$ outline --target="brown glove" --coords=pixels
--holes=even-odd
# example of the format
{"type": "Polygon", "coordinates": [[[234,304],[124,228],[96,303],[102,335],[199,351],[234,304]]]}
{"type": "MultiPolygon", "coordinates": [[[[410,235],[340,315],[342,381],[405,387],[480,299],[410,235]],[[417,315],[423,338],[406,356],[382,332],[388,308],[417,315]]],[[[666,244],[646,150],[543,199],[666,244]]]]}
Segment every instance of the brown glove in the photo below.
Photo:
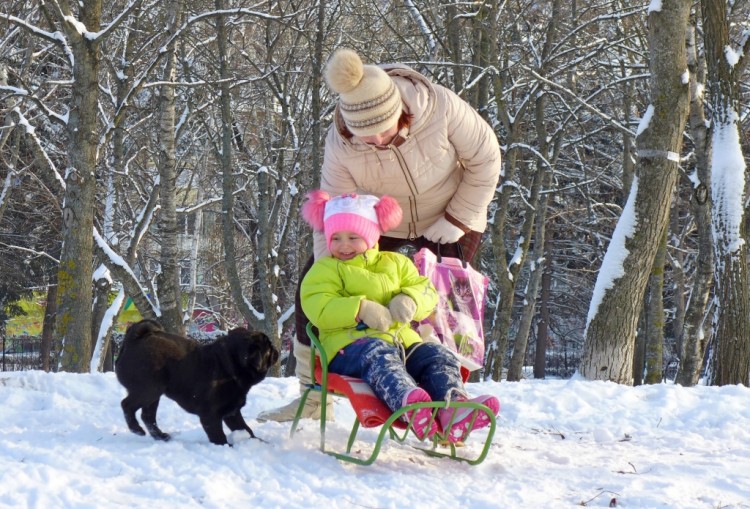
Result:
{"type": "Polygon", "coordinates": [[[415,315],[417,308],[416,302],[412,298],[407,295],[402,293],[394,296],[388,305],[388,308],[394,321],[402,323],[409,323],[415,315]]]}
{"type": "Polygon", "coordinates": [[[364,299],[361,302],[358,315],[358,319],[366,324],[370,328],[383,331],[387,331],[393,320],[391,313],[388,308],[376,302],[364,299]]]}

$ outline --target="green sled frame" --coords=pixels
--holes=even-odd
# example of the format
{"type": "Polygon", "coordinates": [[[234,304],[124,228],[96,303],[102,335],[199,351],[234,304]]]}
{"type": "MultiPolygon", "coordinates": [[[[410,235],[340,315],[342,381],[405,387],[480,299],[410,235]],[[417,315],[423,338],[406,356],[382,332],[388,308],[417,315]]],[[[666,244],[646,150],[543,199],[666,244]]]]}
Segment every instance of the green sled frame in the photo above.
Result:
{"type": "MultiPolygon", "coordinates": [[[[413,417],[407,423],[401,416],[414,410],[425,408],[432,408],[431,420],[435,420],[438,410],[442,408],[469,408],[474,410],[471,424],[483,412],[490,421],[482,448],[478,455],[470,457],[459,454],[467,449],[447,440],[447,435],[439,432],[432,437],[420,440],[412,432],[412,438],[426,445],[413,447],[430,456],[444,457],[474,465],[482,463],[488,454],[496,428],[496,417],[487,406],[475,402],[461,401],[451,402],[437,401],[407,405],[392,413],[378,400],[375,405],[382,418],[361,422],[360,415],[371,415],[375,409],[362,407],[358,398],[351,398],[353,385],[361,384],[366,385],[362,380],[328,373],[328,359],[313,329],[312,324],[308,324],[307,333],[311,341],[311,379],[315,382],[307,385],[302,394],[299,406],[291,426],[290,437],[297,431],[304,405],[311,391],[321,392],[320,436],[320,450],[343,461],[365,466],[370,465],[376,460],[387,434],[392,439],[400,443],[404,443],[412,430],[413,417]],[[345,397],[350,401],[357,415],[351,430],[345,452],[336,452],[326,448],[326,403],[329,395],[345,397]],[[351,454],[360,426],[368,428],[382,426],[369,457],[363,459],[351,454]]],[[[465,380],[469,371],[461,370],[465,380]]],[[[466,440],[471,436],[470,432],[462,439],[466,440]]]]}

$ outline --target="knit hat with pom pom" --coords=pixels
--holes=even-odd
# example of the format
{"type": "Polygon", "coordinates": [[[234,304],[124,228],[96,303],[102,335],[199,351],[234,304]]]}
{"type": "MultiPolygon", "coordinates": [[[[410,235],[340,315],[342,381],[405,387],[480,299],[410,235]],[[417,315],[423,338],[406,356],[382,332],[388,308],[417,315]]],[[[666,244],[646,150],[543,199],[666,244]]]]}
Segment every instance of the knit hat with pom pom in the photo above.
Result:
{"type": "Polygon", "coordinates": [[[402,210],[397,201],[393,198],[387,195],[380,198],[370,195],[347,194],[331,198],[327,192],[320,190],[309,192],[302,208],[302,216],[315,230],[324,232],[327,246],[330,252],[331,237],[336,233],[343,231],[354,232],[365,240],[368,249],[372,248],[377,242],[380,235],[399,225],[402,219],[402,210]]]}
{"type": "Polygon", "coordinates": [[[364,65],[358,54],[350,49],[338,49],[331,57],[326,65],[325,78],[330,88],[339,95],[339,110],[348,129],[356,136],[370,136],[384,132],[396,124],[403,108],[400,93],[393,81],[383,69],[374,65],[364,65]]]}

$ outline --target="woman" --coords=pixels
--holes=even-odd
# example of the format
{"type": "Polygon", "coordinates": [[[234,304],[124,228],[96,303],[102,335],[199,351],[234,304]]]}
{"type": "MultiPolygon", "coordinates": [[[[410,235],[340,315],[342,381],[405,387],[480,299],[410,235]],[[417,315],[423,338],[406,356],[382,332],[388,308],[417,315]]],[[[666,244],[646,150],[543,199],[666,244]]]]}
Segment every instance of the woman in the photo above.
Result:
{"type": "MultiPolygon", "coordinates": [[[[406,245],[436,251],[439,243],[441,254],[458,257],[458,245],[466,261],[473,260],[487,224],[487,209],[494,195],[501,171],[501,156],[498,140],[492,129],[475,110],[454,93],[404,65],[394,64],[382,66],[364,65],[357,53],[348,49],[339,49],[331,56],[325,70],[325,78],[330,88],[340,96],[326,140],[320,188],[334,196],[349,193],[389,195],[397,200],[405,213],[401,224],[379,239],[380,251],[395,251],[406,245]]],[[[293,345],[297,361],[296,373],[302,384],[310,383],[310,342],[305,331],[307,320],[300,307],[298,288],[295,313],[297,338],[293,345]]],[[[293,419],[300,401],[296,400],[284,407],[260,413],[258,420],[288,421],[293,419]]],[[[314,259],[328,255],[324,235],[318,231],[314,235],[314,259]]],[[[320,418],[319,402],[309,397],[302,417],[320,418]]],[[[311,257],[300,276],[300,282],[315,260],[311,257]]]]}

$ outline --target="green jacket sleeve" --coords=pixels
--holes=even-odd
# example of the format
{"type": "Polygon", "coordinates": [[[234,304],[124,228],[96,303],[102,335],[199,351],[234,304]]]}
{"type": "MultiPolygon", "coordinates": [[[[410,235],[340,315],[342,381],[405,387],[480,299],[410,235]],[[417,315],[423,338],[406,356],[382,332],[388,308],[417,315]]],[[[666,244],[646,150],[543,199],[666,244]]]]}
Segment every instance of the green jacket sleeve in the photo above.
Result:
{"type": "Polygon", "coordinates": [[[318,260],[311,268],[303,279],[300,289],[300,296],[302,308],[311,323],[320,329],[337,329],[357,326],[356,318],[363,296],[344,296],[343,284],[334,267],[318,260]]]}

